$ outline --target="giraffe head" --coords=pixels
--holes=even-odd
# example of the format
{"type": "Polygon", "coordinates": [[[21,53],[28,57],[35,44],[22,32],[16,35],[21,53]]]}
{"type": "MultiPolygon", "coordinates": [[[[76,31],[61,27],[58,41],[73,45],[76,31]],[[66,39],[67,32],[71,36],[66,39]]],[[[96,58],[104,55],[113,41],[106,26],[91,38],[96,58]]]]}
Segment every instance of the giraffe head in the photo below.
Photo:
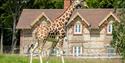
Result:
{"type": "Polygon", "coordinates": [[[83,0],[74,0],[73,4],[74,6],[75,7],[76,7],[81,4],[82,1],[83,3],[83,0]]]}

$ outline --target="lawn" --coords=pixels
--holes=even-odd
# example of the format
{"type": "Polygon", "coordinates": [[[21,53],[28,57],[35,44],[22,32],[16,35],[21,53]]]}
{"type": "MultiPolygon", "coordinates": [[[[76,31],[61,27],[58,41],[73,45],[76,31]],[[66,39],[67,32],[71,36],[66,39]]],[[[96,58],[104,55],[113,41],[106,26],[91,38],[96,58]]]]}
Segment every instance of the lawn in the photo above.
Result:
{"type": "MultiPolygon", "coordinates": [[[[85,59],[71,58],[65,58],[65,63],[119,63],[121,62],[117,59],[85,59]]],[[[17,55],[10,55],[6,54],[8,55],[3,54],[5,55],[0,55],[0,63],[29,63],[29,57],[17,55]]],[[[51,57],[50,61],[48,62],[51,63],[61,63],[61,59],[58,57],[51,57]]],[[[39,63],[39,62],[38,58],[34,58],[33,61],[33,63],[39,63]]],[[[44,57],[43,61],[44,59],[44,63],[45,63],[45,59],[46,60],[44,57]]]]}

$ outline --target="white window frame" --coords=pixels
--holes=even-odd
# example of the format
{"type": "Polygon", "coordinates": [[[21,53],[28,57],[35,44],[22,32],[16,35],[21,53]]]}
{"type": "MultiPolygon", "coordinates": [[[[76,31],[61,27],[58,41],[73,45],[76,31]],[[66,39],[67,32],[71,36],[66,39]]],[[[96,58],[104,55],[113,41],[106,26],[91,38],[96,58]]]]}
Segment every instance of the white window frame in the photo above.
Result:
{"type": "Polygon", "coordinates": [[[107,32],[108,34],[112,34],[113,26],[112,25],[112,21],[110,21],[107,26],[107,32]]]}
{"type": "Polygon", "coordinates": [[[73,56],[80,56],[82,53],[82,46],[73,46],[73,56]]]}
{"type": "Polygon", "coordinates": [[[74,34],[82,34],[82,26],[81,22],[77,21],[79,22],[75,22],[77,23],[74,25],[74,34]]]}

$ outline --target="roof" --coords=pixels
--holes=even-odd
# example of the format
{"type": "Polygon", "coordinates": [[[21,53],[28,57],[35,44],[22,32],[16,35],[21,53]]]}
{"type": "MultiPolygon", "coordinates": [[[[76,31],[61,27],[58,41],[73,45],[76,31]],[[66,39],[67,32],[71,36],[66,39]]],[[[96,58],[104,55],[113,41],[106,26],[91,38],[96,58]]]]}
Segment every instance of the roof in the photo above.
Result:
{"type": "MultiPolygon", "coordinates": [[[[30,26],[33,21],[34,21],[44,12],[45,15],[52,21],[63,13],[64,10],[62,9],[25,9],[23,10],[18,23],[16,28],[19,29],[30,29],[31,27],[30,26]]],[[[102,21],[106,18],[104,17],[107,17],[109,14],[110,13],[112,12],[113,14],[113,9],[78,9],[74,11],[71,17],[69,22],[72,21],[73,17],[75,14],[79,14],[83,19],[87,21],[86,23],[90,24],[92,28],[93,27],[98,27],[98,26],[101,22],[102,21]]],[[[114,15],[116,15],[115,13],[114,15]]]]}
{"type": "Polygon", "coordinates": [[[18,29],[30,29],[31,27],[30,28],[31,23],[35,20],[44,12],[49,19],[52,20],[53,20],[60,15],[63,11],[63,9],[23,9],[23,10],[20,17],[16,27],[18,29]]]}
{"type": "MultiPolygon", "coordinates": [[[[86,24],[91,25],[92,28],[96,28],[100,25],[98,24],[101,24],[104,19],[111,13],[113,13],[113,9],[77,9],[77,11],[76,9],[70,19],[71,22],[73,20],[75,15],[78,14],[78,17],[80,13],[80,17],[81,15],[83,19],[86,23],[86,24]],[[86,21],[87,21],[88,22],[86,22],[86,21]]],[[[116,16],[114,13],[113,16],[115,15],[116,16]]],[[[115,18],[116,18],[116,17],[115,16],[115,18]]]]}

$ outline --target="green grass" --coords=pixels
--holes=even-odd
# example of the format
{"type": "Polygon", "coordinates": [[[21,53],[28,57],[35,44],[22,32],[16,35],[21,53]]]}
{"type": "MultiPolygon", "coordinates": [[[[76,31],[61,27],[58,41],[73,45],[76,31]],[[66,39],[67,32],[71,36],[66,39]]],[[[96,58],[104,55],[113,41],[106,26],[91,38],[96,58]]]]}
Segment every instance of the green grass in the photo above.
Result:
{"type": "MultiPolygon", "coordinates": [[[[69,58],[65,58],[65,63],[119,63],[121,62],[117,59],[83,59],[69,58]]],[[[4,55],[6,54],[2,55],[1,53],[0,58],[0,63],[29,63],[29,57],[17,55],[4,55]]],[[[48,62],[51,63],[61,63],[61,59],[58,57],[51,57],[50,61],[48,62]]],[[[33,63],[39,63],[39,59],[38,58],[34,58],[33,61],[33,63]]],[[[45,58],[43,59],[44,63],[45,63],[46,58],[45,60],[45,58]]]]}

